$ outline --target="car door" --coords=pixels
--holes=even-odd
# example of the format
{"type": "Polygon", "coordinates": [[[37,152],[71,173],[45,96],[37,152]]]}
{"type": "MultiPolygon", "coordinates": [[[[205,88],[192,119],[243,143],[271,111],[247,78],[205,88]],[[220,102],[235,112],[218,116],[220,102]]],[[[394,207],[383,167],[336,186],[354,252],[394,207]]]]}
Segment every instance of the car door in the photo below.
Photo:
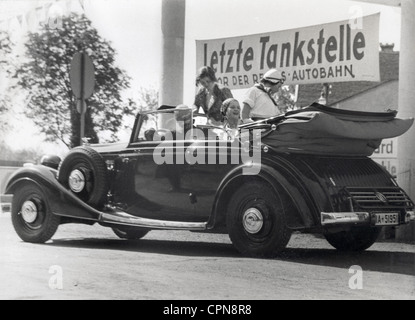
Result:
{"type": "MultiPolygon", "coordinates": [[[[166,135],[167,139],[162,141],[154,138],[154,134],[164,134],[168,130],[157,127],[151,135],[148,131],[153,129],[148,129],[146,125],[142,122],[137,138],[130,143],[129,148],[132,152],[135,164],[134,181],[139,207],[135,209],[142,216],[157,219],[177,221],[198,221],[195,218],[195,206],[192,199],[191,180],[189,168],[189,164],[184,161],[186,149],[190,143],[183,140],[174,140],[174,143],[169,139],[170,135],[166,135]]],[[[159,117],[158,113],[153,116],[159,117]]],[[[156,118],[155,123],[160,121],[156,118]]]]}
{"type": "Polygon", "coordinates": [[[193,163],[189,168],[190,172],[193,199],[195,206],[196,214],[204,219],[208,219],[211,213],[218,188],[225,177],[235,165],[239,163],[239,154],[238,141],[232,141],[224,139],[218,139],[209,134],[205,134],[206,140],[194,142],[188,149],[187,153],[193,153],[194,157],[199,153],[198,160],[193,163]]]}

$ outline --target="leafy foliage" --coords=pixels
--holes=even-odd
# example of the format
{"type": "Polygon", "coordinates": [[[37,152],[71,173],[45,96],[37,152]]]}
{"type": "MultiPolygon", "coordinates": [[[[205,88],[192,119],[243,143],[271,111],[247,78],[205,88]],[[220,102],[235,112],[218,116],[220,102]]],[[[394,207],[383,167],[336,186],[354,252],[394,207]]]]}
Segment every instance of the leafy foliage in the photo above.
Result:
{"type": "Polygon", "coordinates": [[[0,68],[7,71],[7,67],[9,63],[9,55],[11,54],[12,50],[12,43],[9,36],[8,32],[1,30],[0,31],[0,68]]]}
{"type": "Polygon", "coordinates": [[[295,93],[295,86],[290,85],[288,86],[282,86],[276,96],[277,102],[280,110],[284,113],[288,111],[293,110],[295,107],[294,95],[295,93]]]}
{"type": "MultiPolygon", "coordinates": [[[[9,34],[5,31],[0,31],[0,81],[9,76],[11,72],[11,55],[13,47],[9,34]]],[[[7,120],[7,115],[11,104],[11,100],[8,94],[8,90],[6,88],[2,88],[5,90],[0,90],[0,132],[4,133],[9,127],[9,124],[7,120]]]]}
{"type": "Polygon", "coordinates": [[[124,115],[130,115],[133,110],[131,104],[125,103],[121,96],[121,91],[129,87],[129,77],[115,65],[115,52],[110,43],[102,39],[85,15],[72,14],[62,18],[62,26],[58,28],[50,28],[45,24],[39,33],[29,33],[28,40],[25,45],[27,60],[17,68],[18,85],[28,92],[28,102],[25,113],[46,136],[46,141],[55,141],[60,140],[69,147],[79,146],[80,130],[80,115],[76,110],[77,101],[72,92],[69,75],[71,60],[76,52],[85,52],[90,56],[94,64],[96,81],[94,94],[87,101],[88,110],[85,115],[85,136],[90,138],[92,143],[99,142],[99,138],[111,141],[116,140],[116,134],[121,127],[124,115]]]}
{"type": "MultiPolygon", "coordinates": [[[[138,112],[141,113],[148,111],[155,111],[159,106],[159,91],[156,87],[153,86],[149,87],[140,87],[136,101],[131,101],[131,103],[138,112]]],[[[154,115],[149,114],[144,117],[143,127],[146,127],[146,125],[150,125],[151,121],[156,121],[154,115]]]]}
{"type": "Polygon", "coordinates": [[[159,102],[159,90],[154,87],[141,87],[138,92],[138,100],[136,104],[136,106],[139,112],[148,111],[153,111],[157,109],[159,102]]]}

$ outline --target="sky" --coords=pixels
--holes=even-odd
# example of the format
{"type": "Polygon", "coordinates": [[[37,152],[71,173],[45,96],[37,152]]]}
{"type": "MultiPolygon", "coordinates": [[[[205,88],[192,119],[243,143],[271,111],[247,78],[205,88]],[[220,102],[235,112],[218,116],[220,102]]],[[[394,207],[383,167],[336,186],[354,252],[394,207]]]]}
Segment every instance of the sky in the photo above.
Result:
{"type": "MultiPolygon", "coordinates": [[[[400,41],[400,8],[343,0],[186,0],[185,42],[184,95],[184,104],[192,104],[195,89],[194,80],[196,72],[195,41],[199,39],[211,39],[245,35],[284,30],[351,19],[354,15],[368,15],[380,12],[380,43],[395,43],[395,49],[399,51],[400,41]]],[[[133,97],[137,95],[138,87],[158,87],[160,78],[161,64],[161,0],[84,0],[84,8],[87,15],[103,37],[111,42],[117,53],[117,62],[132,78],[132,88],[126,94],[133,97]]],[[[25,137],[30,129],[26,125],[23,133],[14,132],[12,142],[22,148],[28,145],[33,145],[36,134],[31,134],[32,140],[25,137]]],[[[47,145],[42,144],[46,151],[50,151],[47,145]]],[[[32,0],[19,0],[20,3],[28,2],[32,0]]]]}

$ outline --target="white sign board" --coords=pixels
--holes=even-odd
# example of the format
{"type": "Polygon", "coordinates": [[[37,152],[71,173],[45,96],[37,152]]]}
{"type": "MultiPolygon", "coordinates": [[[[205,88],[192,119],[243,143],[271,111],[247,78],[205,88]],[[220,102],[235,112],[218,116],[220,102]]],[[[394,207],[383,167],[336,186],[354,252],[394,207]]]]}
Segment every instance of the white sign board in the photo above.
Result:
{"type": "Polygon", "coordinates": [[[381,159],[390,158],[397,158],[397,154],[398,138],[391,138],[389,139],[384,139],[378,149],[374,151],[373,155],[371,156],[374,158],[383,158],[381,159]]]}
{"type": "Polygon", "coordinates": [[[381,144],[379,148],[373,153],[372,158],[375,161],[386,168],[389,173],[393,176],[396,177],[398,170],[397,150],[398,146],[398,138],[392,138],[390,139],[384,139],[381,144]]]}
{"type": "Polygon", "coordinates": [[[197,68],[208,65],[214,68],[218,81],[232,89],[240,89],[250,87],[256,83],[266,71],[272,68],[280,69],[285,75],[287,84],[302,84],[351,81],[380,81],[379,70],[379,23],[380,13],[368,16],[362,17],[362,21],[357,26],[350,21],[345,21],[288,30],[236,37],[196,41],[197,68]]]}

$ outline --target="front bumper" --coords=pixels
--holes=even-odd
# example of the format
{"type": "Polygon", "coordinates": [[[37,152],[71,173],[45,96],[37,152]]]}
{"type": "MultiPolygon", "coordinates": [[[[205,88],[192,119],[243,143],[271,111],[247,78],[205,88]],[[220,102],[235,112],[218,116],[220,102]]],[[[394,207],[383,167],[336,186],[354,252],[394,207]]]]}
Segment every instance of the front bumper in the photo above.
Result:
{"type": "MultiPolygon", "coordinates": [[[[356,225],[354,224],[359,224],[376,225],[375,220],[375,213],[363,212],[321,212],[321,222],[322,226],[338,225],[351,224],[356,225]]],[[[411,221],[415,221],[415,211],[406,211],[404,219],[401,223],[397,223],[396,225],[410,223],[411,221]]]]}

